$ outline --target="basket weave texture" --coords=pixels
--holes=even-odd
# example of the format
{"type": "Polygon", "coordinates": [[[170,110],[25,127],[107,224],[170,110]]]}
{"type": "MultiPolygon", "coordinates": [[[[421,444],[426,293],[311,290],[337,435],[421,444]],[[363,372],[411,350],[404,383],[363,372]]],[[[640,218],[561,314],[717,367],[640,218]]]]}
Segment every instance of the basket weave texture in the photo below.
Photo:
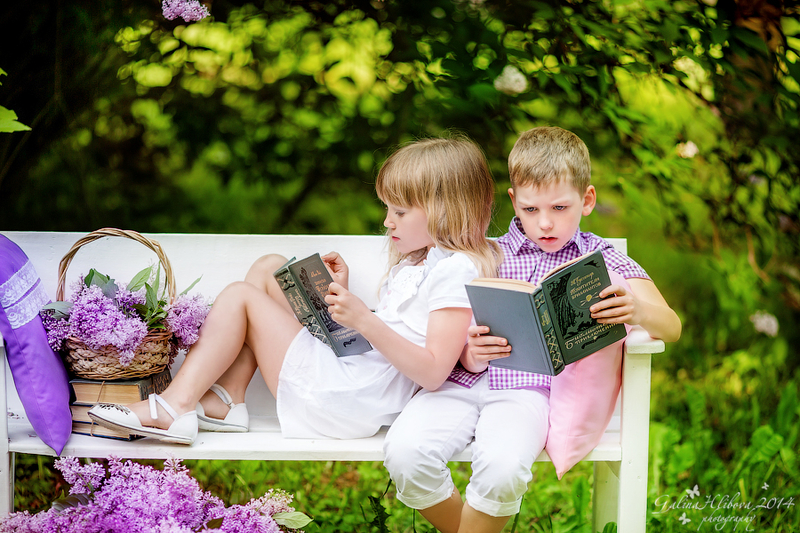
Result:
{"type": "MultiPolygon", "coordinates": [[[[120,362],[117,348],[113,346],[106,346],[96,351],[86,345],[78,338],[70,337],[65,340],[62,356],[69,371],[76,377],[99,380],[140,379],[159,372],[169,367],[174,359],[175,347],[171,340],[173,332],[163,329],[150,328],[129,366],[123,366],[120,362]]],[[[111,228],[103,228],[92,232],[77,241],[64,256],[59,263],[56,299],[63,301],[67,270],[78,250],[85,245],[105,237],[122,237],[134,240],[155,252],[165,272],[168,303],[175,301],[175,281],[172,267],[160,244],[134,231],[111,228]]]]}

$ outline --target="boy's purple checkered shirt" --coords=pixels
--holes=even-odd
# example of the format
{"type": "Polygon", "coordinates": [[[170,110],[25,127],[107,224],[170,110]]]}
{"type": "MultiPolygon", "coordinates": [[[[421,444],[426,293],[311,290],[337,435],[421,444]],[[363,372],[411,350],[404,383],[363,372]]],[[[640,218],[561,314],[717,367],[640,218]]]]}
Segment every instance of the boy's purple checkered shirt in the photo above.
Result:
{"type": "MultiPolygon", "coordinates": [[[[497,240],[504,253],[504,260],[499,269],[499,277],[522,280],[537,284],[553,268],[587,253],[600,250],[608,268],[627,278],[639,278],[650,279],[642,267],[626,255],[618,251],[607,241],[592,233],[576,231],[572,239],[558,251],[551,253],[544,252],[540,247],[525,236],[521,223],[515,216],[510,225],[508,233],[497,240]]],[[[544,387],[550,388],[551,376],[502,368],[489,365],[488,371],[490,389],[512,389],[544,387]]],[[[470,388],[483,374],[470,373],[459,364],[451,373],[448,380],[470,388]]]]}

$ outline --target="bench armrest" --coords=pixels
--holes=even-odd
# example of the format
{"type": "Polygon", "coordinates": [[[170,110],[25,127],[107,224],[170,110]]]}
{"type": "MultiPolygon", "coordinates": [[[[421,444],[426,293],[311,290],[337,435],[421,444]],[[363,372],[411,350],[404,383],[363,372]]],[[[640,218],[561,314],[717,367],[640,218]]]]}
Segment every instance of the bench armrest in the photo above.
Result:
{"type": "Polygon", "coordinates": [[[665,344],[663,340],[652,338],[641,326],[634,326],[630,331],[625,342],[625,349],[627,354],[650,354],[661,353],[665,351],[665,344]]]}

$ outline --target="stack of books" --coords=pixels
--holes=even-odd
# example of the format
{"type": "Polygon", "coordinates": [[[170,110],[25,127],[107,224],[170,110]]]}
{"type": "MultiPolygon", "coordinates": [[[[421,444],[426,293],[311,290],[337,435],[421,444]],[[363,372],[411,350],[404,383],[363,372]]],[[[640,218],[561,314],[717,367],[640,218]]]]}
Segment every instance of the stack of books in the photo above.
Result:
{"type": "Polygon", "coordinates": [[[94,405],[98,403],[131,404],[148,398],[149,394],[154,393],[158,394],[164,391],[170,383],[172,378],[168,368],[158,373],[142,379],[105,381],[79,378],[70,380],[75,398],[70,407],[72,415],[72,433],[124,440],[133,440],[141,437],[140,436],[109,429],[95,423],[88,417],[88,410],[94,405]]]}

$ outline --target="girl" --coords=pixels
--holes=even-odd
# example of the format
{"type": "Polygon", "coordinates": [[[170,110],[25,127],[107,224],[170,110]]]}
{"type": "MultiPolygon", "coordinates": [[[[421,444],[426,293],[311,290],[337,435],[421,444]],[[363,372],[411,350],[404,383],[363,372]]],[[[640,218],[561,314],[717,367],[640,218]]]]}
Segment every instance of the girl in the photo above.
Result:
{"type": "Polygon", "coordinates": [[[472,315],[464,285],[479,275],[496,275],[499,253],[497,246],[485,238],[493,204],[493,181],[481,150],[468,139],[425,139],[405,146],[390,156],[380,170],[376,182],[377,195],[387,205],[386,225],[391,268],[381,289],[381,299],[374,313],[348,289],[348,267],[336,252],[323,257],[334,279],[326,298],[332,318],[341,324],[358,330],[375,348],[361,355],[337,358],[326,345],[312,336],[296,319],[272,274],[286,259],[269,255],[257,261],[245,281],[233,283],[221,292],[203,326],[200,337],[165,392],[128,407],[106,404],[93,407],[89,416],[102,425],[172,442],[192,445],[199,428],[217,431],[247,431],[248,415],[243,403],[246,387],[257,367],[277,401],[278,416],[284,437],[309,438],[356,438],[374,435],[382,425],[389,425],[420,386],[433,391],[445,381],[463,350],[472,315]]]}

